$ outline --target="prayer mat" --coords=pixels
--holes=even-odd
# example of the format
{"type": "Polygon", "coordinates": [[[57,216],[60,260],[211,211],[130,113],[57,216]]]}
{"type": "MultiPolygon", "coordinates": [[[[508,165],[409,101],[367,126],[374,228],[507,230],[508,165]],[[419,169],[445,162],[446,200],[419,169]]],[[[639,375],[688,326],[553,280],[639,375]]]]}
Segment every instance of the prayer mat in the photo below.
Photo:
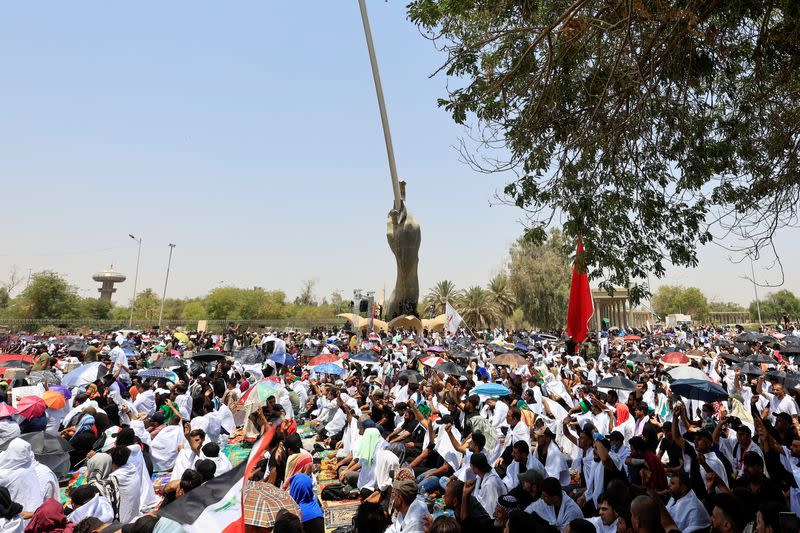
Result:
{"type": "Polygon", "coordinates": [[[171,472],[159,472],[153,474],[152,479],[153,486],[155,493],[159,496],[163,496],[163,490],[170,481],[171,477],[171,472]]]}
{"type": "Polygon", "coordinates": [[[234,468],[244,461],[246,461],[252,449],[252,445],[247,445],[240,443],[231,445],[230,442],[225,450],[225,453],[234,468]]]}
{"type": "Polygon", "coordinates": [[[352,526],[352,520],[355,515],[360,504],[360,500],[344,500],[340,501],[322,501],[325,529],[328,532],[340,527],[352,526]]]}
{"type": "Polygon", "coordinates": [[[69,500],[69,491],[74,487],[82,486],[86,481],[86,468],[84,467],[76,471],[71,473],[72,475],[66,483],[66,486],[60,487],[60,500],[62,505],[66,505],[69,500]]]}

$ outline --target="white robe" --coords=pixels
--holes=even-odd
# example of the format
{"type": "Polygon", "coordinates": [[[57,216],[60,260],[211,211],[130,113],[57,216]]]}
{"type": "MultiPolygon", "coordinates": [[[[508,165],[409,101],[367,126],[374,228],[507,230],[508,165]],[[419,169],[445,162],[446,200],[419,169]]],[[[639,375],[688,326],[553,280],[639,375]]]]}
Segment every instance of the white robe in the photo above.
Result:
{"type": "Polygon", "coordinates": [[[67,517],[69,521],[76,524],[82,520],[89,517],[94,517],[105,523],[109,523],[113,521],[114,514],[113,507],[107,499],[99,494],[96,494],[92,499],[76,509],[71,513],[67,517]]]}
{"type": "Polygon", "coordinates": [[[538,454],[535,450],[531,455],[535,459],[534,468],[540,471],[546,477],[553,477],[560,480],[562,486],[568,484],[569,474],[565,456],[554,442],[551,441],[548,448],[546,460],[544,466],[539,459],[538,454]],[[565,483],[565,475],[567,480],[565,483]]]}
{"type": "Polygon", "coordinates": [[[180,480],[183,474],[186,470],[194,468],[195,462],[200,459],[200,456],[196,455],[190,447],[185,447],[178,453],[171,476],[171,481],[180,480]]]}
{"type": "Polygon", "coordinates": [[[135,466],[130,461],[125,465],[118,468],[110,474],[117,479],[119,486],[119,518],[121,523],[133,522],[140,514],[141,481],[141,477],[135,466]]]}
{"type": "Polygon", "coordinates": [[[542,498],[538,499],[525,510],[529,512],[535,512],[544,520],[561,530],[570,522],[575,519],[583,518],[583,514],[578,504],[562,491],[562,502],[557,515],[553,506],[546,504],[542,498]]]}
{"type": "Polygon", "coordinates": [[[201,458],[209,460],[215,463],[216,467],[215,473],[215,477],[216,477],[229,471],[233,468],[231,463],[227,456],[223,453],[221,453],[216,457],[205,457],[201,452],[201,458]]]}
{"type": "Polygon", "coordinates": [[[18,516],[8,519],[0,518],[0,533],[24,533],[25,522],[21,516],[17,515],[18,516]]]}
{"type": "MultiPolygon", "coordinates": [[[[507,490],[510,491],[519,485],[520,463],[515,460],[508,465],[505,476],[503,480],[507,490]]],[[[528,470],[535,470],[536,461],[534,459],[532,454],[529,454],[526,464],[528,470]]]]}
{"type": "Polygon", "coordinates": [[[425,520],[426,516],[430,516],[427,506],[424,501],[418,496],[412,503],[406,513],[397,513],[394,522],[386,529],[386,533],[424,533],[425,529],[425,520]]]}
{"type": "Polygon", "coordinates": [[[704,506],[696,496],[692,489],[686,495],[676,501],[674,497],[669,500],[666,507],[670,515],[682,533],[689,533],[711,526],[711,520],[704,506]]]}
{"type": "Polygon", "coordinates": [[[182,445],[189,446],[184,436],[184,431],[182,426],[167,426],[160,431],[152,441],[150,450],[153,462],[154,471],[162,471],[171,470],[175,464],[176,459],[179,451],[178,446],[182,445]]]}
{"type": "Polygon", "coordinates": [[[34,459],[33,463],[40,486],[42,489],[44,501],[51,498],[54,499],[59,500],[60,496],[60,492],[58,480],[53,471],[48,467],[40,463],[34,459]]]}
{"type": "Polygon", "coordinates": [[[151,510],[154,506],[158,504],[160,500],[156,495],[153,487],[151,478],[148,472],[141,447],[137,444],[127,446],[131,453],[127,464],[132,464],[137,469],[140,480],[140,490],[139,494],[140,510],[144,512],[151,510]]]}
{"type": "Polygon", "coordinates": [[[603,524],[602,518],[598,516],[587,518],[595,527],[596,533],[616,533],[618,528],[619,518],[615,519],[610,525],[603,524]]]}
{"type": "Polygon", "coordinates": [[[493,469],[482,477],[478,476],[475,488],[475,494],[481,504],[490,516],[493,516],[499,497],[503,495],[507,492],[505,485],[501,479],[493,469]]]}

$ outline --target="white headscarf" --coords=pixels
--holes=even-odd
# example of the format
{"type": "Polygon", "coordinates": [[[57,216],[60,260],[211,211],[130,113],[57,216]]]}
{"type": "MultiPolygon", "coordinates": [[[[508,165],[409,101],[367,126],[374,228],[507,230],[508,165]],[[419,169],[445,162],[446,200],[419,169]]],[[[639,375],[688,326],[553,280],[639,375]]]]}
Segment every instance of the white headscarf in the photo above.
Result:
{"type": "Polygon", "coordinates": [[[0,446],[4,446],[4,445],[20,435],[21,433],[19,426],[13,419],[9,417],[0,418],[0,446]]]}
{"type": "Polygon", "coordinates": [[[10,443],[6,451],[0,453],[0,485],[7,487],[12,500],[20,504],[25,512],[35,512],[45,500],[43,491],[38,480],[33,452],[29,443],[16,437],[10,443]]]}

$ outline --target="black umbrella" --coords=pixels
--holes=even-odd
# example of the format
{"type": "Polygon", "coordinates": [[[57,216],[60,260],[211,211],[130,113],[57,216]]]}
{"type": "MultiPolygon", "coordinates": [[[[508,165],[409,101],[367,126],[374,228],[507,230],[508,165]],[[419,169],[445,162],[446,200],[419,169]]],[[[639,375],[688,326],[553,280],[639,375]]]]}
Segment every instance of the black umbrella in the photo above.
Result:
{"type": "Polygon", "coordinates": [[[629,359],[632,362],[639,364],[653,364],[653,360],[642,354],[637,354],[637,355],[629,359]]]}
{"type": "Polygon", "coordinates": [[[780,353],[786,355],[800,355],[800,346],[791,345],[789,346],[784,346],[780,349],[780,353]]]}
{"type": "Polygon", "coordinates": [[[23,360],[10,359],[5,361],[0,362],[0,366],[7,368],[16,368],[27,369],[32,367],[32,363],[27,361],[23,360]]]}
{"type": "Polygon", "coordinates": [[[59,454],[72,452],[73,448],[71,444],[57,433],[43,431],[21,434],[19,438],[29,442],[33,452],[37,456],[59,454]]]}
{"type": "Polygon", "coordinates": [[[455,359],[478,359],[478,355],[473,352],[466,350],[464,351],[460,351],[451,356],[455,359]]]}
{"type": "Polygon", "coordinates": [[[785,345],[798,346],[800,346],[800,336],[790,335],[786,335],[780,342],[785,345]]]}
{"type": "Polygon", "coordinates": [[[672,392],[685,398],[708,402],[728,400],[728,394],[726,390],[719,385],[707,380],[691,379],[674,380],[669,386],[672,392]]]}
{"type": "Polygon", "coordinates": [[[151,365],[154,368],[162,368],[183,367],[184,363],[182,359],[173,356],[169,356],[160,359],[151,365]]]}
{"type": "Polygon", "coordinates": [[[235,360],[243,364],[259,364],[263,363],[264,359],[263,355],[257,348],[253,347],[246,347],[235,353],[234,356],[235,360]]]}
{"type": "Polygon", "coordinates": [[[420,383],[421,379],[420,380],[420,375],[418,372],[411,370],[407,370],[400,373],[398,377],[406,377],[409,383],[420,383]]]}
{"type": "Polygon", "coordinates": [[[76,353],[81,353],[85,352],[88,346],[86,342],[78,341],[79,342],[74,342],[70,344],[66,347],[67,352],[76,353]]]}
{"type": "Polygon", "coordinates": [[[466,376],[465,370],[452,361],[445,361],[435,366],[434,369],[445,374],[455,376],[466,376]]]}
{"type": "Polygon", "coordinates": [[[215,350],[202,350],[204,351],[196,352],[191,358],[192,360],[204,362],[209,362],[224,359],[226,354],[215,350]]]}
{"type": "Polygon", "coordinates": [[[718,355],[722,358],[730,362],[735,363],[741,363],[742,361],[740,358],[733,354],[725,352],[722,352],[718,355]]]}
{"type": "Polygon", "coordinates": [[[766,377],[777,380],[781,384],[785,386],[792,387],[796,386],[800,381],[800,375],[796,374],[788,373],[782,371],[776,370],[771,370],[766,372],[766,377]]]}
{"type": "Polygon", "coordinates": [[[776,338],[769,335],[763,335],[759,337],[758,341],[764,343],[774,343],[779,341],[776,338]]]}
{"type": "Polygon", "coordinates": [[[596,386],[598,388],[604,388],[621,390],[634,391],[636,390],[636,383],[620,375],[616,375],[604,379],[598,382],[596,386]]]}
{"type": "Polygon", "coordinates": [[[742,363],[736,367],[740,368],[742,373],[753,376],[763,376],[764,372],[757,366],[751,363],[742,363]]]}
{"type": "Polygon", "coordinates": [[[734,343],[730,340],[726,338],[722,338],[715,341],[714,341],[713,345],[723,347],[728,346],[732,346],[734,343]]]}
{"type": "Polygon", "coordinates": [[[748,343],[759,342],[761,337],[758,333],[752,332],[745,332],[735,337],[735,342],[742,343],[748,343]]]}
{"type": "Polygon", "coordinates": [[[759,353],[755,353],[750,355],[744,359],[744,362],[751,363],[758,363],[775,364],[776,362],[774,359],[766,355],[759,353]]]}

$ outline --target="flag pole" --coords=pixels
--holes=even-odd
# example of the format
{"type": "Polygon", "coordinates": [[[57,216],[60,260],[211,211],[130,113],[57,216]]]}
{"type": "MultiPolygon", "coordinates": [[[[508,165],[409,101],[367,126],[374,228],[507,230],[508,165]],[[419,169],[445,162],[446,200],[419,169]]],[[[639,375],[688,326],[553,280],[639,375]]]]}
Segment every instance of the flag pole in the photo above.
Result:
{"type": "Polygon", "coordinates": [[[384,97],[372,35],[365,0],[359,0],[359,4],[362,21],[369,54],[372,72],[380,113],[393,190],[394,194],[394,209],[399,213],[402,207],[402,201],[393,147],[384,97]]]}

